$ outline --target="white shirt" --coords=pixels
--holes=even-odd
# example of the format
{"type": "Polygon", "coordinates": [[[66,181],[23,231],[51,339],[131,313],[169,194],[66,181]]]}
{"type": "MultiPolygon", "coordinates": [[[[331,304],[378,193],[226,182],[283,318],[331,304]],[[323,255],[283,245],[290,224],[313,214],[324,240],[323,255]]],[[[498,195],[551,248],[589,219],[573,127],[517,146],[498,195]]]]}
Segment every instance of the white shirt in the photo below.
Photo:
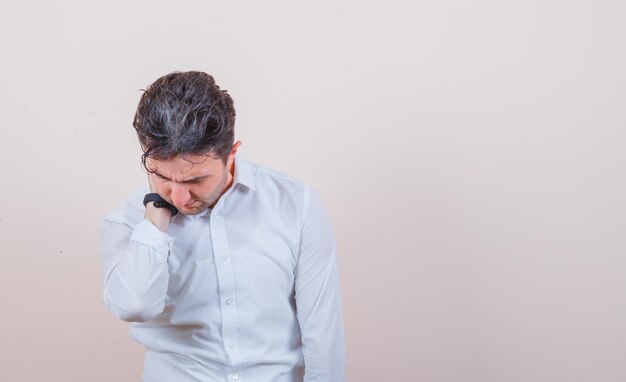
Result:
{"type": "Polygon", "coordinates": [[[214,207],[197,216],[173,216],[166,235],[144,217],[143,197],[149,190],[142,189],[101,221],[101,253],[104,275],[104,301],[108,308],[122,320],[135,322],[131,330],[132,337],[147,348],[143,377],[143,382],[227,381],[278,382],[313,381],[344,382],[344,334],[335,239],[331,225],[318,194],[302,181],[245,160],[236,154],[233,183],[214,207]]]}

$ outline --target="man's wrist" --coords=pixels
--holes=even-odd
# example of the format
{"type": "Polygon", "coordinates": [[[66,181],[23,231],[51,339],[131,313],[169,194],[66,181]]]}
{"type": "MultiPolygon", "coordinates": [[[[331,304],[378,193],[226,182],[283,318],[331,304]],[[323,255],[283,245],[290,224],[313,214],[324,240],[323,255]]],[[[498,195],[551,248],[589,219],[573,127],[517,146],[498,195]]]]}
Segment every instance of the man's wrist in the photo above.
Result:
{"type": "Polygon", "coordinates": [[[157,193],[153,192],[146,194],[143,200],[143,204],[147,207],[147,204],[150,203],[157,208],[161,208],[169,210],[172,216],[176,215],[178,212],[177,208],[164,199],[157,193]]]}
{"type": "Polygon", "coordinates": [[[157,193],[150,193],[145,195],[143,203],[146,208],[144,218],[148,220],[159,229],[166,234],[171,217],[177,214],[178,210],[164,199],[157,193]]]}
{"type": "Polygon", "coordinates": [[[148,220],[162,232],[167,233],[167,231],[172,215],[170,210],[165,208],[158,208],[154,206],[154,202],[148,202],[146,205],[146,210],[144,218],[148,220]]]}

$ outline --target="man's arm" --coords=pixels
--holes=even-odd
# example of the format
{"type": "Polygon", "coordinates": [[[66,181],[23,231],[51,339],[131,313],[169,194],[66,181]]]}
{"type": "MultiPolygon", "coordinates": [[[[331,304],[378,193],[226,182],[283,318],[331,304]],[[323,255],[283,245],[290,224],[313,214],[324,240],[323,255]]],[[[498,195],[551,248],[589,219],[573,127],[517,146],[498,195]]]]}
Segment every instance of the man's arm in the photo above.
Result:
{"type": "MultiPolygon", "coordinates": [[[[166,234],[171,216],[167,209],[155,208],[152,203],[148,202],[143,220],[133,229],[122,223],[105,220],[101,221],[101,253],[104,275],[104,300],[106,305],[116,316],[125,321],[142,322],[151,320],[164,310],[164,301],[169,279],[168,268],[168,259],[173,239],[166,234]]],[[[149,176],[150,190],[154,190],[151,177],[149,176]]]]}
{"type": "Polygon", "coordinates": [[[300,251],[295,271],[295,296],[297,308],[297,315],[302,333],[303,351],[305,366],[304,382],[345,382],[344,367],[345,363],[343,318],[339,285],[336,242],[330,221],[316,192],[310,189],[307,211],[301,234],[300,251]]]}

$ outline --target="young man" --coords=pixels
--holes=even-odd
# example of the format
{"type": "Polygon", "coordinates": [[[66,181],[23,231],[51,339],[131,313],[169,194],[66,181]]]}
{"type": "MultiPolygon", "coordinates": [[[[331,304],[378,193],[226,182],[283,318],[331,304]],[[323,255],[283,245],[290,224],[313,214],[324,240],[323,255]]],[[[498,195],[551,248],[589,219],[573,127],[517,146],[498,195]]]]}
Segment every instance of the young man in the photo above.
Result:
{"type": "Polygon", "coordinates": [[[104,301],[113,314],[123,320],[133,322],[132,337],[147,348],[143,377],[143,382],[226,381],[277,382],[313,381],[344,382],[344,333],[334,234],[318,194],[301,181],[246,160],[236,153],[242,141],[234,141],[235,111],[231,97],[217,86],[210,75],[200,72],[170,73],[158,79],[142,95],[133,123],[143,150],[142,162],[148,173],[149,184],[104,218],[101,223],[101,253],[104,275],[104,301]]]}

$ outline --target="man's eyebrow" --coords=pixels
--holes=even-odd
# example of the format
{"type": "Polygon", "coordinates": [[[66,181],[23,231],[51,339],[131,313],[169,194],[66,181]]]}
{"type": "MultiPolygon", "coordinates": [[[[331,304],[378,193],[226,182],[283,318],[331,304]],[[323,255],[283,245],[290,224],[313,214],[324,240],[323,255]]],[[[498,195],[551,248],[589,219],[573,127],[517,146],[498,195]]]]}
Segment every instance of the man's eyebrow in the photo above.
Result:
{"type": "Polygon", "coordinates": [[[203,175],[205,176],[200,176],[184,180],[182,181],[185,183],[189,182],[193,182],[200,181],[209,177],[211,175],[203,175]]]}
{"type": "Polygon", "coordinates": [[[170,180],[172,180],[168,178],[161,174],[156,171],[152,172],[157,176],[163,179],[170,180]]]}
{"type": "MultiPolygon", "coordinates": [[[[182,181],[183,183],[199,181],[209,177],[211,175],[202,175],[204,176],[200,176],[188,179],[182,181]]],[[[154,174],[163,179],[171,181],[173,181],[169,178],[168,178],[161,174],[155,171],[154,174]]]]}

